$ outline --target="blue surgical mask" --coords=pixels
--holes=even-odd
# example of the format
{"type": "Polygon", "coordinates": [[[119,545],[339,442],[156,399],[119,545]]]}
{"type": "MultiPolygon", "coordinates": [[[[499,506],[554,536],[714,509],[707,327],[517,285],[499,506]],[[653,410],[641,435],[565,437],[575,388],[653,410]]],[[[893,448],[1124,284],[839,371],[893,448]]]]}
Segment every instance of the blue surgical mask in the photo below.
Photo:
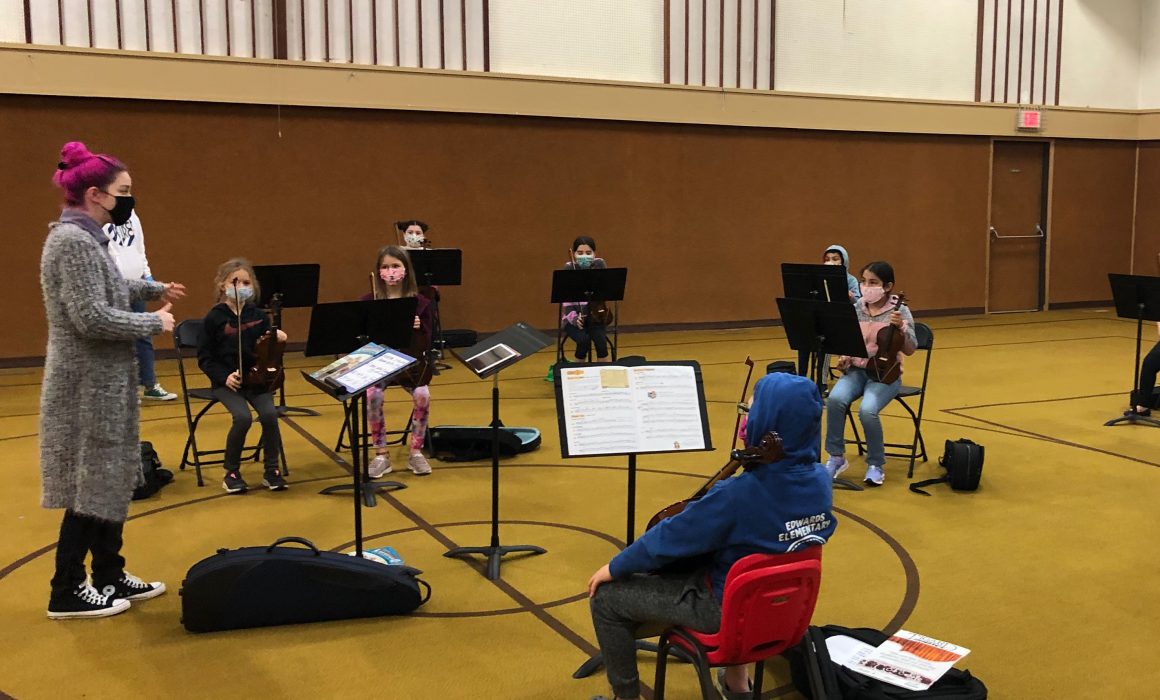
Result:
{"type": "Polygon", "coordinates": [[[251,299],[253,295],[253,287],[239,286],[227,288],[227,295],[234,299],[240,305],[245,303],[251,299]]]}
{"type": "Polygon", "coordinates": [[[587,254],[576,254],[575,259],[577,268],[589,268],[593,263],[595,256],[587,254]]]}

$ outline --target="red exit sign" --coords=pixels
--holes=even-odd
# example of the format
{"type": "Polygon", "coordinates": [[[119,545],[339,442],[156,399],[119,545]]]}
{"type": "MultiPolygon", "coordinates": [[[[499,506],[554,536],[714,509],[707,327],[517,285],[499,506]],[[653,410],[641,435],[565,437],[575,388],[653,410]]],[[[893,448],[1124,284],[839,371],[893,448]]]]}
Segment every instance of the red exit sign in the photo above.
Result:
{"type": "Polygon", "coordinates": [[[1017,113],[1017,129],[1027,131],[1039,131],[1042,127],[1042,113],[1038,110],[1021,109],[1017,113]]]}

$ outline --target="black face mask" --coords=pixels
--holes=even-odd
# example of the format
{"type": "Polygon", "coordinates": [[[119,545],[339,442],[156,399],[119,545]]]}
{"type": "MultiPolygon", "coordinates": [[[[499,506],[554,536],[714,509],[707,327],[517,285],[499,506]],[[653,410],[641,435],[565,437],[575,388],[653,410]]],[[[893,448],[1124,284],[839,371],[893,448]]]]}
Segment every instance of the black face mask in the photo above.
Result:
{"type": "Polygon", "coordinates": [[[130,195],[114,195],[107,192],[105,193],[115,197],[116,203],[112,209],[107,209],[110,215],[113,225],[120,226],[128,222],[135,207],[135,198],[130,195]]]}

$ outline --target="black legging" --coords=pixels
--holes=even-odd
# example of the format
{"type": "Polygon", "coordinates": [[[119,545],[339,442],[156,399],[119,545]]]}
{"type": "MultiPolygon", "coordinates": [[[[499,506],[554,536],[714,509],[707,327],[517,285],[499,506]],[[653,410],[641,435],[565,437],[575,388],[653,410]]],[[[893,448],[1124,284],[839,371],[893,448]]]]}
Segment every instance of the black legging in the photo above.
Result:
{"type": "Polygon", "coordinates": [[[565,323],[565,332],[576,344],[575,357],[582,361],[587,359],[593,343],[596,347],[596,354],[598,359],[603,359],[607,357],[609,351],[607,337],[607,327],[603,325],[589,325],[582,329],[572,323],[565,323]]]}
{"type": "Polygon", "coordinates": [[[1157,375],[1160,371],[1160,341],[1146,355],[1141,363],[1139,382],[1139,392],[1134,400],[1134,405],[1140,405],[1146,408],[1152,408],[1155,402],[1153,394],[1156,384],[1157,375]]]}
{"type": "Polygon", "coordinates": [[[52,595],[53,599],[62,599],[85,581],[85,559],[88,554],[92,555],[92,575],[93,585],[99,587],[118,581],[124,572],[125,559],[121,556],[123,523],[103,521],[89,516],[79,515],[70,510],[66,510],[61,524],[56,554],[56,570],[51,582],[52,595]]]}

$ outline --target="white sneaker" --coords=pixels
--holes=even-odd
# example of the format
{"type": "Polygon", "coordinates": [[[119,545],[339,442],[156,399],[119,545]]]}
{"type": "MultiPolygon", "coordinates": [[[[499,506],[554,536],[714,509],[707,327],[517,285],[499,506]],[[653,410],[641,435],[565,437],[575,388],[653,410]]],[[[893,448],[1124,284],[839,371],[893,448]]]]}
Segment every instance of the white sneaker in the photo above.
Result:
{"type": "Polygon", "coordinates": [[[868,465],[864,480],[867,485],[874,486],[881,486],[884,482],[885,473],[882,467],[877,465],[868,465]]]}
{"type": "Polygon", "coordinates": [[[379,478],[391,472],[392,468],[388,454],[378,454],[371,461],[368,468],[368,474],[370,478],[375,479],[379,478]]]}
{"type": "Polygon", "coordinates": [[[840,455],[831,455],[828,459],[825,465],[826,470],[832,479],[836,479],[841,474],[850,466],[845,457],[840,455]]]}
{"type": "Polygon", "coordinates": [[[422,453],[410,454],[408,461],[408,466],[413,473],[420,476],[430,474],[432,470],[428,462],[422,453]]]}

